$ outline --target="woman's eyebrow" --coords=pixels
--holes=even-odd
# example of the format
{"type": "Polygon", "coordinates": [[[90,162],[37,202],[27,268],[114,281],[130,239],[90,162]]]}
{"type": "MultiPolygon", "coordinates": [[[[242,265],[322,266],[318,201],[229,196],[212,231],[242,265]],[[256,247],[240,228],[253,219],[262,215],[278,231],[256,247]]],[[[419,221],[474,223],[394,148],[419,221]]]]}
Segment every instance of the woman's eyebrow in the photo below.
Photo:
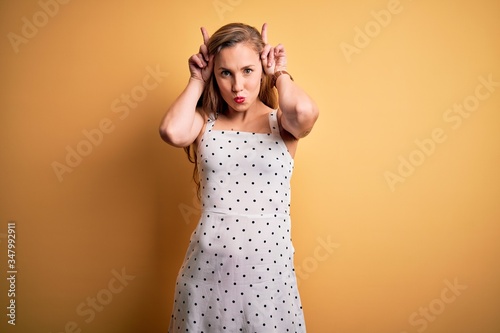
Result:
{"type": "MultiPolygon", "coordinates": [[[[253,64],[251,64],[249,65],[243,66],[242,69],[253,67],[257,66],[253,64]]],[[[222,66],[221,66],[217,69],[221,70],[224,70],[231,71],[231,70],[222,66]]]]}

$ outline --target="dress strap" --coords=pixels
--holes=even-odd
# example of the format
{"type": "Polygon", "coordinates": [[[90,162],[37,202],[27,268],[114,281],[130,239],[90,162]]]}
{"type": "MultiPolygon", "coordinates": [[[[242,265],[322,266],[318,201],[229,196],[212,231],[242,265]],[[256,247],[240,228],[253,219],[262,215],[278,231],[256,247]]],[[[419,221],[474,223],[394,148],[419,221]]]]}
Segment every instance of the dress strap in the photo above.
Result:
{"type": "Polygon", "coordinates": [[[206,131],[211,131],[215,125],[216,117],[212,114],[208,117],[206,127],[206,131]]]}
{"type": "Polygon", "coordinates": [[[205,124],[201,140],[202,142],[208,136],[209,136],[214,126],[215,122],[215,117],[212,115],[211,114],[205,122],[205,124]]]}
{"type": "Polygon", "coordinates": [[[275,110],[269,114],[269,122],[271,129],[272,133],[276,135],[276,134],[280,135],[279,125],[278,123],[277,114],[278,110],[277,109],[275,110]]]}

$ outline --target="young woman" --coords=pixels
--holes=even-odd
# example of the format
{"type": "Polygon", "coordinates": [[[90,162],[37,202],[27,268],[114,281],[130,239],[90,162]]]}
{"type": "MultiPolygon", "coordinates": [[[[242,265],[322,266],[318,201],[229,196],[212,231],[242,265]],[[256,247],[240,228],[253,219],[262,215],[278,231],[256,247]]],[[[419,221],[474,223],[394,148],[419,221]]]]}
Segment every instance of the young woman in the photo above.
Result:
{"type": "Polygon", "coordinates": [[[206,29],[201,28],[204,42],[197,53],[189,58],[190,79],[187,86],[170,107],[161,123],[160,134],[164,141],[176,147],[184,147],[195,163],[195,169],[202,205],[200,221],[192,234],[186,256],[177,278],[174,307],[169,328],[169,332],[305,332],[305,324],[293,266],[294,249],[290,238],[290,180],[293,168],[293,160],[298,141],[310,132],[318,116],[318,108],[314,102],[293,80],[287,69],[287,59],[283,45],[272,46],[267,43],[267,24],[262,25],[262,33],[250,26],[237,23],[222,26],[210,39],[206,29]]]}

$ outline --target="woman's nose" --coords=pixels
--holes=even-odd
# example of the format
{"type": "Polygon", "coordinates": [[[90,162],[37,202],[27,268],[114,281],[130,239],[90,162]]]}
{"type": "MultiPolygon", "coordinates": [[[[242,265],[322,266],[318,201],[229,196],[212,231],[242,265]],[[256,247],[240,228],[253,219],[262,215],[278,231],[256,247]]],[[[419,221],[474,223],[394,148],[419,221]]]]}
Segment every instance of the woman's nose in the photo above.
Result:
{"type": "Polygon", "coordinates": [[[237,76],[235,76],[233,81],[232,88],[233,92],[238,92],[242,90],[243,90],[243,79],[241,77],[237,76]]]}

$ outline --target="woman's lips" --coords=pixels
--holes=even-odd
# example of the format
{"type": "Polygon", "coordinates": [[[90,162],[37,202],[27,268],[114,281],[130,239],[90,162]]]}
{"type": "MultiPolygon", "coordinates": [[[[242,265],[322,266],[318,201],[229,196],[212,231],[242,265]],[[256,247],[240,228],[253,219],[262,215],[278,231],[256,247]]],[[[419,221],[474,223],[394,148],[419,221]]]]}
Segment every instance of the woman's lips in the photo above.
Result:
{"type": "Polygon", "coordinates": [[[245,102],[245,98],[243,97],[235,97],[234,100],[236,103],[241,104],[245,102]]]}

